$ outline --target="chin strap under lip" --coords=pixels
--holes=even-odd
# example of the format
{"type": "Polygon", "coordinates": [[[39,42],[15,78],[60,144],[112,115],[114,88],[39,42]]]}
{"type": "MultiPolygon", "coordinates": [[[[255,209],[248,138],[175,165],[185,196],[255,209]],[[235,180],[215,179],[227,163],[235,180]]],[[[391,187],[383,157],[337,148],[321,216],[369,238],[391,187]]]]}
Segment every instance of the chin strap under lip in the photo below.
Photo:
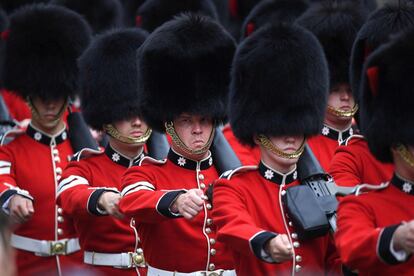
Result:
{"type": "Polygon", "coordinates": [[[328,105],[327,107],[327,111],[333,115],[338,116],[336,117],[347,118],[351,118],[355,115],[359,108],[358,104],[355,104],[353,108],[351,110],[347,111],[340,110],[328,105]]]}
{"type": "Polygon", "coordinates": [[[304,139],[299,149],[292,153],[286,153],[281,150],[274,145],[266,135],[260,134],[259,136],[258,134],[258,139],[261,145],[268,150],[273,153],[280,157],[287,159],[296,159],[300,157],[303,152],[305,147],[305,143],[306,139],[304,139]]]}
{"type": "Polygon", "coordinates": [[[402,158],[410,167],[414,168],[414,157],[413,155],[404,144],[398,143],[397,145],[396,143],[395,149],[397,152],[402,158]]]}
{"type": "Polygon", "coordinates": [[[128,144],[144,145],[148,140],[150,137],[152,133],[152,129],[151,128],[147,128],[147,130],[144,134],[137,138],[134,138],[120,134],[118,130],[111,124],[107,124],[103,126],[104,131],[110,136],[115,139],[121,142],[128,144]]]}
{"type": "Polygon", "coordinates": [[[171,137],[171,138],[175,145],[176,145],[186,153],[190,155],[202,155],[206,153],[209,149],[213,141],[214,136],[215,132],[215,125],[213,125],[212,132],[211,130],[210,136],[206,144],[200,149],[196,150],[192,150],[188,148],[185,144],[180,138],[178,134],[176,133],[173,122],[166,122],[165,125],[166,131],[171,137]]]}
{"type": "MultiPolygon", "coordinates": [[[[36,119],[36,120],[43,121],[40,116],[39,112],[38,111],[34,105],[31,98],[27,96],[26,101],[27,103],[32,115],[32,117],[36,119]]],[[[56,125],[57,125],[61,119],[62,116],[69,104],[69,100],[67,97],[64,104],[56,116],[56,117],[57,118],[50,122],[56,125]]]]}

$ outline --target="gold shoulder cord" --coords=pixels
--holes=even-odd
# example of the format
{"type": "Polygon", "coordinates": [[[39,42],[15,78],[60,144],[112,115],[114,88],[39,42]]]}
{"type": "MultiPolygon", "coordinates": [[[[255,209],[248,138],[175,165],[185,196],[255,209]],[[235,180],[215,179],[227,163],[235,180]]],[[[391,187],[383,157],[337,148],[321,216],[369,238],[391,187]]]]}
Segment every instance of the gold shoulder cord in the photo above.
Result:
{"type": "Polygon", "coordinates": [[[288,154],[279,149],[271,142],[269,138],[264,135],[258,135],[258,139],[261,145],[267,149],[268,150],[280,157],[287,159],[295,159],[300,157],[304,150],[305,144],[306,139],[304,139],[299,149],[296,151],[292,153],[288,154]]]}
{"type": "Polygon", "coordinates": [[[359,107],[356,103],[352,109],[348,111],[344,111],[339,109],[336,109],[331,106],[328,105],[327,108],[328,112],[338,117],[348,118],[352,118],[356,113],[357,112],[359,107]]]}
{"type": "Polygon", "coordinates": [[[209,149],[212,143],[214,136],[215,130],[215,126],[213,126],[213,128],[209,138],[205,146],[200,149],[196,150],[192,150],[188,148],[180,138],[176,132],[174,126],[173,122],[166,122],[165,125],[166,131],[171,137],[173,142],[185,152],[190,155],[201,155],[207,152],[209,149]]]}
{"type": "Polygon", "coordinates": [[[405,145],[398,143],[395,148],[398,153],[403,159],[406,163],[412,167],[414,167],[414,157],[411,153],[407,148],[405,145]]]}
{"type": "Polygon", "coordinates": [[[108,124],[103,126],[104,131],[109,135],[114,138],[124,143],[129,144],[137,144],[142,145],[146,143],[151,135],[152,131],[152,129],[148,128],[146,132],[141,136],[137,138],[134,138],[126,136],[121,135],[115,127],[111,124],[108,124]]]}

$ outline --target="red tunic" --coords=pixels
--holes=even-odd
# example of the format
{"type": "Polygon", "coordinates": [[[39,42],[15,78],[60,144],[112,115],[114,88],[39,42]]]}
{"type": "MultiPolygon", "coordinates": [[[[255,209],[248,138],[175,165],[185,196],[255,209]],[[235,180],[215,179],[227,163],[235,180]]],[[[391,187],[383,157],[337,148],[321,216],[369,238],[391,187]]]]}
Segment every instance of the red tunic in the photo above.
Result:
{"type": "Polygon", "coordinates": [[[281,204],[281,198],[285,192],[284,190],[292,186],[298,185],[296,170],[286,174],[281,174],[268,167],[261,162],[258,169],[256,166],[242,167],[232,172],[228,179],[221,179],[216,181],[214,191],[214,211],[213,216],[219,228],[218,239],[232,249],[237,276],[250,275],[291,275],[295,273],[306,275],[319,275],[329,271],[334,274],[339,271],[339,265],[333,244],[329,235],[306,241],[299,241],[291,222],[286,219],[286,211],[281,204]],[[278,234],[286,234],[291,240],[295,253],[292,260],[277,264],[273,262],[271,258],[265,254],[263,249],[266,242],[278,234]]]}
{"type": "MultiPolygon", "coordinates": [[[[62,170],[68,164],[68,159],[73,153],[70,142],[67,138],[67,131],[63,130],[53,138],[29,125],[25,134],[20,135],[12,142],[0,148],[0,195],[0,201],[3,205],[11,196],[13,191],[10,187],[16,187],[28,191],[34,199],[34,215],[29,221],[15,228],[14,234],[32,239],[49,241],[76,237],[72,221],[55,203],[57,183],[61,176],[62,170]]],[[[65,256],[40,257],[31,252],[18,250],[16,257],[19,275],[32,275],[36,273],[48,272],[53,275],[69,269],[73,264],[81,264],[81,252],[65,256]]]]}
{"type": "Polygon", "coordinates": [[[253,165],[257,164],[260,160],[260,150],[258,146],[252,147],[247,146],[240,143],[234,135],[234,134],[230,126],[230,125],[227,124],[222,130],[223,134],[227,140],[237,156],[243,165],[253,165]]]}
{"type": "Polygon", "coordinates": [[[189,272],[204,270],[233,269],[233,263],[229,252],[222,243],[216,241],[216,226],[211,215],[212,205],[206,200],[203,211],[190,221],[170,211],[169,207],[178,195],[186,190],[197,188],[207,191],[208,185],[218,178],[218,173],[213,164],[213,159],[209,156],[204,160],[197,162],[183,157],[170,150],[167,161],[157,162],[145,157],[141,167],[133,167],[127,170],[123,178],[123,197],[120,203],[120,210],[128,216],[136,218],[138,231],[141,238],[146,259],[149,266],[168,271],[189,272]]]}
{"type": "Polygon", "coordinates": [[[377,191],[373,191],[357,196],[349,196],[344,198],[339,205],[337,225],[338,223],[338,229],[335,236],[336,243],[343,263],[350,268],[359,271],[359,275],[414,275],[414,258],[410,258],[405,262],[400,262],[390,253],[390,243],[394,232],[397,226],[403,221],[411,221],[414,217],[414,192],[412,187],[413,183],[405,183],[395,176],[387,188],[377,191]]]}
{"type": "MultiPolygon", "coordinates": [[[[75,161],[71,162],[64,171],[59,186],[57,201],[64,211],[74,218],[75,226],[79,234],[79,238],[82,250],[91,252],[104,253],[116,253],[137,252],[139,239],[134,226],[134,222],[127,218],[120,220],[106,214],[97,208],[97,204],[100,196],[103,192],[109,191],[116,192],[120,189],[122,176],[129,167],[139,162],[142,158],[143,154],[139,155],[136,159],[130,159],[117,152],[109,144],[104,152],[94,152],[92,156],[80,160],[82,153],[78,157],[79,162],[75,161]]],[[[106,275],[120,273],[124,275],[137,275],[137,271],[135,268],[125,269],[121,269],[108,266],[93,266],[94,269],[106,275]]],[[[145,271],[140,267],[140,274],[145,276],[145,271]]]]}
{"type": "Polygon", "coordinates": [[[392,176],[394,165],[390,163],[388,164],[378,161],[372,154],[369,149],[366,141],[362,136],[354,135],[348,139],[345,145],[338,147],[332,160],[329,172],[333,177],[336,183],[341,186],[354,186],[362,183],[379,184],[388,181],[392,176]]]}
{"type": "Polygon", "coordinates": [[[308,139],[307,142],[315,156],[324,170],[328,172],[333,157],[336,150],[346,139],[352,135],[354,131],[352,127],[344,131],[339,131],[325,125],[321,131],[321,134],[315,136],[308,139]]]}

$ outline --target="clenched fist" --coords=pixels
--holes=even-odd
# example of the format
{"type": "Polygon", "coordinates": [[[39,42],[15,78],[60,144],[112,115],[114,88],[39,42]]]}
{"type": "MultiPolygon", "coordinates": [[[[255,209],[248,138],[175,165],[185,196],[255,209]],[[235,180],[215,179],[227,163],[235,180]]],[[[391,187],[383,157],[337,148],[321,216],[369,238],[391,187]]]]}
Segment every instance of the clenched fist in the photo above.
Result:
{"type": "Polygon", "coordinates": [[[34,213],[33,202],[29,199],[20,195],[16,194],[10,199],[8,207],[10,214],[11,221],[15,223],[23,223],[27,221],[32,217],[34,213]]]}
{"type": "Polygon", "coordinates": [[[174,204],[170,207],[172,212],[181,214],[185,218],[189,220],[193,219],[203,209],[203,205],[205,196],[202,190],[198,189],[192,189],[178,196],[174,204]]]}
{"type": "Polygon", "coordinates": [[[115,217],[119,219],[123,219],[124,218],[123,214],[119,211],[119,202],[121,197],[119,193],[112,192],[110,191],[105,191],[100,197],[98,201],[98,208],[104,210],[110,215],[115,217]]]}
{"type": "Polygon", "coordinates": [[[280,234],[275,237],[270,240],[269,240],[265,246],[265,250],[271,257],[274,261],[279,263],[290,260],[292,259],[293,253],[292,247],[289,240],[287,235],[285,234],[280,234]]]}
{"type": "Polygon", "coordinates": [[[409,254],[410,254],[414,253],[414,220],[411,220],[410,222],[404,223],[398,227],[394,233],[394,249],[398,251],[403,250],[409,254]]]}

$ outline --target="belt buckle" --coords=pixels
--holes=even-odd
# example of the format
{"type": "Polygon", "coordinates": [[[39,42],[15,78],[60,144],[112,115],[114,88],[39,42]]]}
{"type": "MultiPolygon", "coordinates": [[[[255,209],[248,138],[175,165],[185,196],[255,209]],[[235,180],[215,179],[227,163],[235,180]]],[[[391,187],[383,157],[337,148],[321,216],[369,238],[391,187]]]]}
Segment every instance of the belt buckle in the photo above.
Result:
{"type": "Polygon", "coordinates": [[[218,269],[220,270],[210,271],[201,272],[201,275],[206,276],[222,276],[224,272],[224,270],[222,269],[218,269]]]}
{"type": "Polygon", "coordinates": [[[142,252],[137,253],[135,252],[128,252],[128,254],[130,258],[130,263],[129,268],[134,267],[145,267],[145,260],[144,256],[142,252]]]}
{"type": "Polygon", "coordinates": [[[57,241],[52,241],[50,245],[50,249],[51,255],[66,255],[67,253],[67,247],[68,241],[66,240],[61,240],[57,241]]]}

